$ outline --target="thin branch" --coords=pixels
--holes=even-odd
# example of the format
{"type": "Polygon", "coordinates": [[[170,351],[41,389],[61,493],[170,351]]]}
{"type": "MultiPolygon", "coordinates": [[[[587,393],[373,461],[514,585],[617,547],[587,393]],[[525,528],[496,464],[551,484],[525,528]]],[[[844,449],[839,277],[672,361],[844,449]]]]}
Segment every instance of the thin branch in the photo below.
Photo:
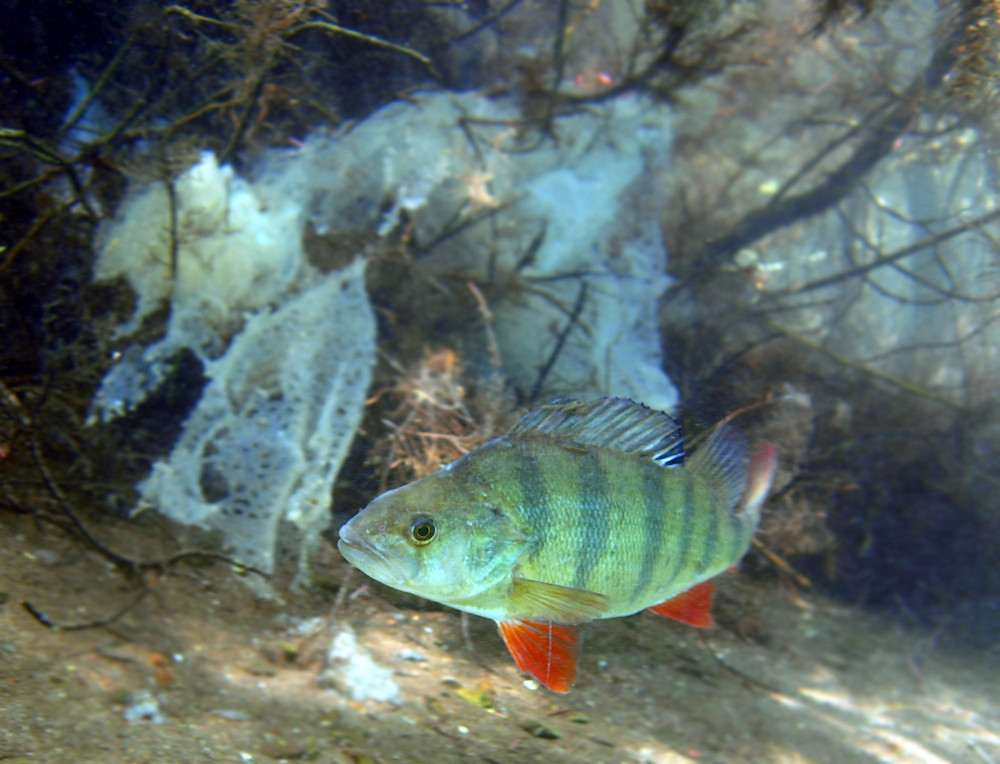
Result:
{"type": "Polygon", "coordinates": [[[473,36],[487,27],[497,22],[504,16],[516,8],[523,0],[510,0],[507,4],[468,29],[460,33],[451,39],[447,44],[452,45],[473,36]]]}
{"type": "Polygon", "coordinates": [[[558,337],[552,352],[540,371],[529,397],[529,401],[536,400],[547,377],[559,356],[572,329],[578,324],[580,315],[584,306],[587,292],[587,282],[583,281],[581,285],[573,310],[568,322],[558,337]]]}
{"type": "Polygon", "coordinates": [[[62,137],[76,125],[101,91],[107,84],[113,74],[132,45],[132,40],[128,39],[118,50],[115,55],[102,72],[97,81],[81,101],[77,105],[58,131],[57,136],[62,137]]]}
{"type": "Polygon", "coordinates": [[[237,126],[228,143],[219,155],[218,163],[225,164],[235,150],[245,134],[252,115],[264,86],[269,69],[265,69],[256,79],[252,90],[247,98],[241,99],[245,104],[237,126]]]}
{"type": "Polygon", "coordinates": [[[925,238],[886,255],[870,263],[862,265],[797,286],[770,292],[771,295],[796,294],[812,291],[863,275],[889,264],[894,263],[924,249],[930,248],[959,235],[1000,219],[1000,208],[946,231],[925,238]]]}
{"type": "Polygon", "coordinates": [[[71,624],[60,624],[53,621],[43,612],[39,610],[26,600],[21,601],[22,607],[40,624],[54,631],[79,631],[108,625],[118,620],[140,604],[152,590],[148,587],[143,587],[133,599],[124,606],[110,615],[105,617],[86,622],[71,624]]]}
{"type": "Polygon", "coordinates": [[[328,21],[314,21],[303,23],[292,28],[287,34],[283,35],[282,39],[286,41],[300,32],[313,29],[334,33],[361,40],[378,47],[383,47],[413,58],[425,66],[435,79],[440,79],[440,76],[429,57],[413,49],[401,44],[391,42],[370,34],[363,33],[328,21]]]}
{"type": "Polygon", "coordinates": [[[942,404],[957,411],[965,412],[969,410],[967,406],[938,393],[915,384],[869,367],[859,362],[841,355],[824,346],[820,343],[789,331],[773,322],[765,319],[771,329],[778,332],[812,350],[819,352],[840,364],[913,395],[942,404]]]}
{"type": "MultiPolygon", "coordinates": [[[[47,490],[69,523],[73,531],[101,556],[132,577],[153,570],[164,571],[182,560],[196,557],[218,560],[266,578],[270,577],[267,573],[218,552],[199,550],[183,550],[160,559],[146,561],[133,559],[117,552],[100,542],[79,518],[71,506],[70,502],[54,478],[43,455],[40,441],[37,436],[35,418],[7,385],[0,381],[0,401],[20,430],[24,432],[33,461],[47,490]]],[[[55,523],[65,529],[63,525],[55,523]]]]}
{"type": "MultiPolygon", "coordinates": [[[[765,210],[777,206],[780,202],[797,183],[824,160],[842,146],[858,136],[864,128],[865,122],[852,125],[840,136],[827,143],[823,147],[812,159],[808,160],[781,185],[765,206],[765,210]]],[[[891,102],[887,102],[867,116],[870,118],[882,112],[889,106],[891,102]]]]}
{"type": "MultiPolygon", "coordinates": [[[[2,263],[0,263],[0,274],[6,271],[12,264],[16,257],[28,242],[29,242],[50,222],[60,213],[67,209],[64,207],[56,210],[51,210],[42,215],[37,218],[29,229],[6,253],[2,263]]],[[[4,249],[0,249],[1,255],[4,249]]]]}
{"type": "MultiPolygon", "coordinates": [[[[87,199],[82,183],[74,165],[75,160],[67,160],[54,148],[47,143],[32,136],[24,130],[8,128],[0,128],[0,146],[14,148],[29,154],[44,163],[56,166],[65,173],[76,195],[76,199],[85,209],[87,213],[94,221],[100,217],[93,209],[87,199]]],[[[22,184],[16,188],[19,190],[26,186],[22,184]]],[[[3,194],[8,195],[13,192],[9,190],[3,194]]],[[[29,185],[37,181],[29,181],[29,185]]]]}

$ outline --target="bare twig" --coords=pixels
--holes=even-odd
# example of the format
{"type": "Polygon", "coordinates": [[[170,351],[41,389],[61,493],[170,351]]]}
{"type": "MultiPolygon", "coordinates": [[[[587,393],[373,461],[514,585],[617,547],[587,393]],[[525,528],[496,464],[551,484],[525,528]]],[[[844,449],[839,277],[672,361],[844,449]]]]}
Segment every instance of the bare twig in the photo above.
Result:
{"type": "Polygon", "coordinates": [[[468,29],[458,34],[449,41],[449,45],[455,44],[475,35],[487,27],[495,23],[517,7],[524,0],[510,0],[507,4],[491,14],[485,17],[479,22],[468,29]]]}
{"type": "MultiPolygon", "coordinates": [[[[221,553],[207,550],[183,550],[155,560],[138,560],[117,552],[100,541],[81,520],[52,473],[43,453],[42,445],[37,435],[36,417],[8,386],[0,380],[0,402],[25,439],[35,467],[39,474],[46,489],[67,522],[62,522],[41,512],[36,511],[32,514],[39,520],[46,521],[81,539],[93,550],[125,574],[129,579],[139,581],[141,586],[141,592],[134,601],[119,611],[106,618],[84,624],[57,627],[63,629],[81,629],[104,625],[117,619],[138,604],[149,590],[142,576],[146,573],[155,571],[164,573],[182,561],[194,558],[217,560],[233,566],[240,570],[256,574],[265,578],[270,577],[267,573],[221,553]]],[[[23,606],[42,624],[51,627],[57,626],[26,601],[23,606]]]]}
{"type": "Polygon", "coordinates": [[[880,257],[872,262],[857,266],[810,282],[785,289],[772,291],[771,295],[797,294],[816,290],[854,278],[865,275],[877,269],[897,262],[922,250],[930,248],[950,239],[1000,219],[1000,208],[947,230],[925,238],[880,257]]]}
{"type": "Polygon", "coordinates": [[[423,64],[436,80],[441,78],[429,57],[407,46],[385,40],[376,36],[364,33],[327,21],[315,21],[299,24],[283,37],[287,40],[298,33],[311,29],[315,29],[358,39],[378,47],[383,47],[413,58],[423,64]]]}
{"type": "Polygon", "coordinates": [[[580,315],[584,306],[587,292],[587,282],[583,281],[577,295],[576,301],[567,323],[558,337],[552,352],[544,365],[540,370],[536,381],[533,386],[528,400],[533,401],[537,400],[546,379],[556,362],[572,329],[578,324],[580,315]]]}
{"type": "Polygon", "coordinates": [[[118,610],[105,617],[86,622],[71,624],[64,624],[56,623],[47,615],[25,600],[21,602],[22,607],[40,624],[54,631],[74,631],[90,629],[108,625],[118,620],[140,604],[151,591],[149,587],[143,587],[134,598],[118,610]]]}
{"type": "Polygon", "coordinates": [[[798,334],[789,331],[768,319],[764,319],[768,326],[773,330],[812,350],[819,352],[838,363],[872,378],[890,385],[910,394],[942,404],[957,411],[968,411],[967,406],[946,396],[870,367],[862,363],[839,354],[824,346],[820,343],[798,334]]]}

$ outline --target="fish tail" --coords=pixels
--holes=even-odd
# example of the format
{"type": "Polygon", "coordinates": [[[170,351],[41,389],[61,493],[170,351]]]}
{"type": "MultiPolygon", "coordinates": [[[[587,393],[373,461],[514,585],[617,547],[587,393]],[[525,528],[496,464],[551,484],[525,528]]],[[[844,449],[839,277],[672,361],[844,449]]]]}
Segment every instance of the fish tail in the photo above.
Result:
{"type": "Polygon", "coordinates": [[[745,524],[755,528],[759,522],[760,516],[760,510],[772,486],[777,464],[777,447],[771,443],[765,443],[758,447],[752,456],[748,470],[746,489],[742,497],[738,512],[745,524]]]}

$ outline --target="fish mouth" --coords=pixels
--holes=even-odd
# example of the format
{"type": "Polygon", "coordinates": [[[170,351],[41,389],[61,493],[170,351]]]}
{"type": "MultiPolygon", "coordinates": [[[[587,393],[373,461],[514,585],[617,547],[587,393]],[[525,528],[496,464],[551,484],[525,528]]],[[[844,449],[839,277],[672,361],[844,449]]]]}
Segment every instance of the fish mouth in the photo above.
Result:
{"type": "Polygon", "coordinates": [[[407,581],[407,577],[400,571],[396,562],[378,548],[374,546],[348,522],[339,531],[338,549],[347,561],[371,577],[390,585],[398,585],[407,581]]]}

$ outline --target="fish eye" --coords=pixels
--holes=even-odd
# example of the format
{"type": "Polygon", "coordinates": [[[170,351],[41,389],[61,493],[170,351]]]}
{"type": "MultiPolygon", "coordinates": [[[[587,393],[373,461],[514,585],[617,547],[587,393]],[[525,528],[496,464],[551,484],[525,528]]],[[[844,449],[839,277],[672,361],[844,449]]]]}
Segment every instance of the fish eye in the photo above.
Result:
{"type": "Polygon", "coordinates": [[[429,543],[435,536],[436,530],[433,520],[425,516],[419,516],[413,519],[410,529],[410,534],[412,539],[416,544],[421,545],[429,543]]]}

